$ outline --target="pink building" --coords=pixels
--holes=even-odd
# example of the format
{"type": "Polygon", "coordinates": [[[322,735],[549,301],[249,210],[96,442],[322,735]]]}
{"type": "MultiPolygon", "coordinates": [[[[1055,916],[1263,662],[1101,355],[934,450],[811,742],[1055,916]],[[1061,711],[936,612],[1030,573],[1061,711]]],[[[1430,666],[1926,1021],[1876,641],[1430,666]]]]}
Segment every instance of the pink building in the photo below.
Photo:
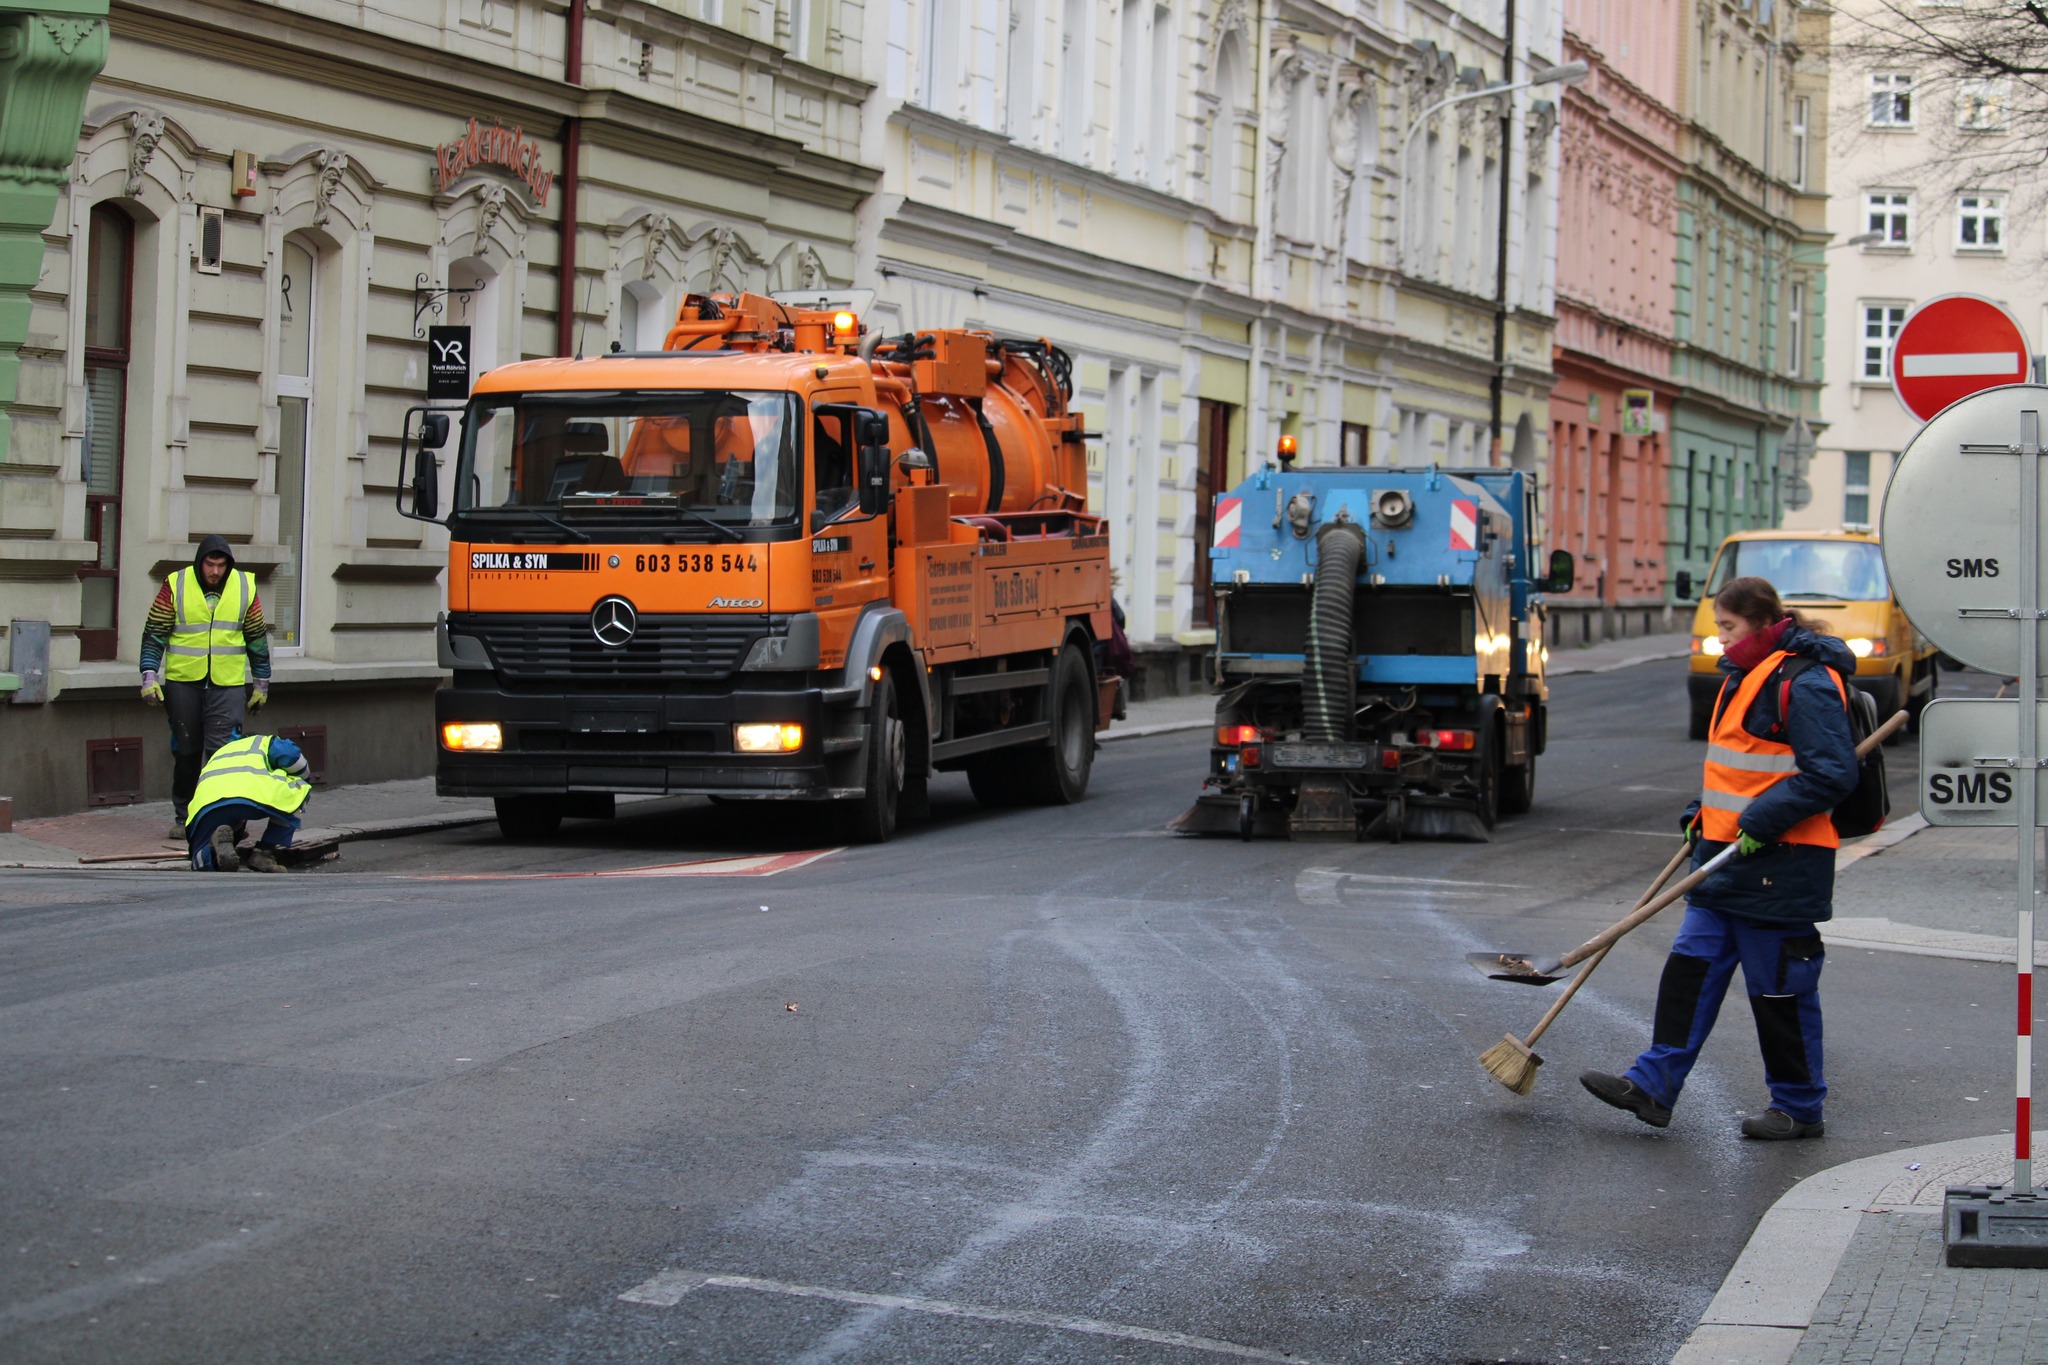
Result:
{"type": "Polygon", "coordinates": [[[1566,59],[1588,61],[1592,74],[1562,99],[1558,266],[1548,505],[1549,543],[1579,556],[1578,587],[1571,596],[1553,599],[1553,638],[1567,643],[1654,630],[1663,604],[1669,413],[1676,393],[1670,378],[1676,296],[1675,261],[1682,0],[1566,0],[1566,59]]]}

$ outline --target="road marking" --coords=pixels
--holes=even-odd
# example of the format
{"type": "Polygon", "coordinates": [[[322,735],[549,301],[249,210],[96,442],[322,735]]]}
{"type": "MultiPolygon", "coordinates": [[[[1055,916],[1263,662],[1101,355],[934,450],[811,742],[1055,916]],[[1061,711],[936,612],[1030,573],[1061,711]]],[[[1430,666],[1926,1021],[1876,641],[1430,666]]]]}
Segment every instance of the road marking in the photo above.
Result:
{"type": "Polygon", "coordinates": [[[844,850],[839,848],[767,855],[755,855],[699,860],[618,870],[532,873],[491,873],[407,875],[399,879],[439,881],[525,880],[587,878],[770,876],[803,867],[844,850]]]}
{"type": "Polygon", "coordinates": [[[1530,888],[1525,884],[1511,884],[1441,878],[1413,877],[1379,874],[1338,872],[1334,874],[1352,880],[1377,883],[1406,884],[1421,886],[1437,886],[1524,890],[1530,888]]]}
{"type": "Polygon", "coordinates": [[[675,1307],[689,1294],[703,1288],[725,1288],[792,1297],[825,1300],[868,1308],[890,1309],[1014,1325],[1066,1331],[1171,1346],[1242,1359],[1307,1363],[1309,1358],[1200,1336],[1063,1314],[903,1295],[874,1293],[792,1283],[751,1276],[669,1270],[618,1296],[621,1301],[659,1307],[675,1307]]]}
{"type": "Polygon", "coordinates": [[[1909,378],[1930,377],[2016,376],[2022,373],[2021,356],[2013,352],[1982,352],[1978,353],[1933,353],[1909,354],[1900,358],[1903,376],[1909,378]]]}
{"type": "Polygon", "coordinates": [[[1603,827],[1553,827],[1558,832],[1591,833],[1669,839],[1679,837],[1676,830],[1639,830],[1603,827]]]}
{"type": "Polygon", "coordinates": [[[1691,795],[1697,795],[1700,789],[1696,787],[1675,787],[1652,785],[1628,785],[1617,789],[1625,793],[1654,792],[1691,795]]]}
{"type": "Polygon", "coordinates": [[[297,1229],[298,1219],[283,1217],[243,1229],[238,1233],[164,1256],[127,1271],[0,1308],[0,1334],[11,1333],[16,1327],[49,1323],[91,1311],[137,1291],[203,1272],[273,1245],[297,1229]]]}

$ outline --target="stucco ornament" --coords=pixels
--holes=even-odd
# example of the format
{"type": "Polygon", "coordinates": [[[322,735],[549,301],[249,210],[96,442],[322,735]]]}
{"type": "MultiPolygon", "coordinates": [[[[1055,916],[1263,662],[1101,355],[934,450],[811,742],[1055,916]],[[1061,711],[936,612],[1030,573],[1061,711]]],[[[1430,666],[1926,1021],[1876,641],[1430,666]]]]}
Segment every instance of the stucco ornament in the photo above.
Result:
{"type": "Polygon", "coordinates": [[[1277,195],[1291,131],[1293,90],[1309,73],[1309,66],[1296,46],[1291,42],[1276,52],[1276,60],[1269,87],[1267,145],[1266,191],[1269,201],[1277,195]]]}
{"type": "Polygon", "coordinates": [[[1329,153],[1332,161],[1340,169],[1348,172],[1356,170],[1366,121],[1375,109],[1374,90],[1375,74],[1363,68],[1350,68],[1340,78],[1337,97],[1331,109],[1328,124],[1329,153]]]}
{"type": "Polygon", "coordinates": [[[1535,144],[1545,141],[1558,126],[1558,107],[1553,100],[1543,99],[1531,102],[1526,118],[1526,130],[1533,154],[1535,144]]]}
{"type": "Polygon", "coordinates": [[[669,243],[673,229],[673,222],[669,214],[656,213],[646,216],[640,279],[651,279],[656,275],[659,256],[664,246],[669,243]]]}
{"type": "Polygon", "coordinates": [[[159,111],[139,109],[129,115],[130,129],[129,168],[125,188],[126,195],[131,198],[140,196],[143,192],[145,172],[164,134],[164,117],[159,111]]]}
{"type": "Polygon", "coordinates": [[[816,249],[806,244],[797,254],[795,261],[796,287],[803,289],[815,289],[828,287],[829,283],[823,262],[816,249]]]}
{"type": "Polygon", "coordinates": [[[322,148],[315,157],[316,179],[313,222],[315,226],[327,226],[333,216],[332,202],[349,164],[346,154],[334,148],[322,148]]]}
{"type": "Polygon", "coordinates": [[[489,249],[491,234],[504,211],[506,195],[504,187],[496,184],[482,184],[477,189],[478,207],[471,254],[481,259],[485,257],[489,249]]]}

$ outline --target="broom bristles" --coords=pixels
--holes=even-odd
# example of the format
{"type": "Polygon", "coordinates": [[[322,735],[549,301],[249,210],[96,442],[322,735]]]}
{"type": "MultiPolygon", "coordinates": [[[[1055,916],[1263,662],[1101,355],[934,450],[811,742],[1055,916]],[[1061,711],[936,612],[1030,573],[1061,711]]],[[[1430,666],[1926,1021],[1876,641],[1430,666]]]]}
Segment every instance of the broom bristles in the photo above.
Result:
{"type": "Polygon", "coordinates": [[[1486,1050],[1479,1058],[1481,1064],[1493,1078],[1518,1095],[1528,1095],[1532,1090],[1543,1059],[1525,1044],[1511,1035],[1505,1035],[1502,1042],[1486,1050]]]}

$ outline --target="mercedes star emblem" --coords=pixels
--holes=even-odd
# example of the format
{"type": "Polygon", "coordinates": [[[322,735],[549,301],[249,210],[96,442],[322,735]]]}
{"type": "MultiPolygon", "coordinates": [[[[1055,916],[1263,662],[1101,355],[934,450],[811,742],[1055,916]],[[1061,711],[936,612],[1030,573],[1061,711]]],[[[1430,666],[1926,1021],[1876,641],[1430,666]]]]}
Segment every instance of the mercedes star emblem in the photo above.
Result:
{"type": "Polygon", "coordinates": [[[635,635],[637,628],[637,613],[632,604],[622,597],[612,596],[600,601],[593,609],[591,616],[592,633],[599,643],[608,648],[624,647],[635,635]]]}

